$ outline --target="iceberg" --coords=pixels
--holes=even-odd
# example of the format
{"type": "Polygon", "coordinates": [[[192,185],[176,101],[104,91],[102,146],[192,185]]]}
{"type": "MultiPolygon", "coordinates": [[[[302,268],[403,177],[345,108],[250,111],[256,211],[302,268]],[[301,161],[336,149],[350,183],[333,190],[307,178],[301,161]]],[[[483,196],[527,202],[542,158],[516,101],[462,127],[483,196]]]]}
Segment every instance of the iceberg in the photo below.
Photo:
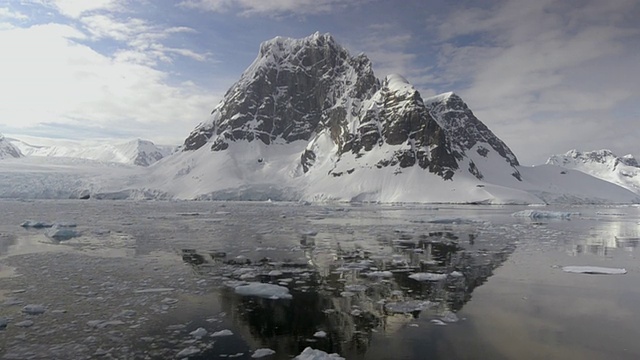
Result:
{"type": "Polygon", "coordinates": [[[563,271],[568,273],[591,274],[616,275],[625,274],[627,273],[626,269],[622,268],[610,268],[606,267],[586,266],[566,266],[561,268],[563,271]]]}
{"type": "Polygon", "coordinates": [[[235,287],[235,293],[244,296],[256,296],[264,298],[273,299],[291,299],[292,295],[289,293],[289,289],[285,287],[277,285],[255,282],[235,287]]]}

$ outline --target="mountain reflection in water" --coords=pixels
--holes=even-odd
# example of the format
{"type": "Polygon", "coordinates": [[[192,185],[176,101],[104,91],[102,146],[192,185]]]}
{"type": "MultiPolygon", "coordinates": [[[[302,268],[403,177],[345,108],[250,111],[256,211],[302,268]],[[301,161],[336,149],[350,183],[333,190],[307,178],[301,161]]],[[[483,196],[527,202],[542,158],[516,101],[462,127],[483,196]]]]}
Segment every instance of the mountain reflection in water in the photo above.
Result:
{"type": "Polygon", "coordinates": [[[300,250],[304,252],[307,263],[277,262],[267,258],[253,259],[242,257],[228,257],[223,252],[183,249],[181,258],[198,272],[216,277],[223,275],[234,281],[221,294],[221,306],[234,320],[235,325],[263,346],[271,348],[279,354],[297,354],[309,345],[330,353],[336,352],[347,358],[365,358],[374,333],[391,334],[420,317],[430,319],[436,323],[451,323],[459,320],[456,314],[471,298],[473,290],[484,283],[515,249],[515,241],[484,239],[481,247],[476,244],[479,234],[468,227],[460,231],[435,231],[417,235],[397,230],[393,236],[378,236],[375,247],[345,246],[337,242],[330,245],[316,246],[315,234],[300,235],[300,250]],[[232,286],[244,280],[277,284],[287,287],[293,296],[292,300],[275,300],[235,295],[232,286]],[[417,281],[408,276],[417,273],[433,274],[434,281],[417,281]],[[323,337],[313,337],[318,330],[327,334],[323,337]]]}

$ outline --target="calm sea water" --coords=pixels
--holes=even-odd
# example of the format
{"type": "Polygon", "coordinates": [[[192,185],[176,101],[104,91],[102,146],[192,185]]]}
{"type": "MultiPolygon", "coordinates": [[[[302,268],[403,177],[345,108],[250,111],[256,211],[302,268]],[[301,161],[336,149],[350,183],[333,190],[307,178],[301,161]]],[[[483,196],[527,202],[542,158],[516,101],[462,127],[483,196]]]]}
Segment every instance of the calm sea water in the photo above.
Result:
{"type": "Polygon", "coordinates": [[[640,209],[636,207],[570,207],[366,205],[310,205],[279,203],[52,201],[0,201],[0,324],[8,323],[0,333],[0,358],[107,358],[122,359],[173,358],[191,351],[190,359],[251,358],[256,349],[269,348],[277,352],[264,359],[290,359],[308,347],[355,359],[640,359],[640,270],[637,246],[640,239],[640,209]],[[269,283],[289,289],[292,299],[274,299],[237,295],[234,287],[251,282],[269,283]],[[74,223],[79,237],[57,242],[46,235],[48,230],[20,227],[25,220],[74,223]],[[627,269],[624,275],[569,274],[562,271],[563,266],[584,265],[627,269]],[[529,219],[510,216],[523,209],[573,213],[568,219],[529,219]],[[22,309],[29,304],[42,306],[46,312],[32,315],[22,309]],[[430,274],[422,281],[414,280],[416,274],[430,274]],[[198,336],[197,328],[205,329],[206,335],[198,336]]]}

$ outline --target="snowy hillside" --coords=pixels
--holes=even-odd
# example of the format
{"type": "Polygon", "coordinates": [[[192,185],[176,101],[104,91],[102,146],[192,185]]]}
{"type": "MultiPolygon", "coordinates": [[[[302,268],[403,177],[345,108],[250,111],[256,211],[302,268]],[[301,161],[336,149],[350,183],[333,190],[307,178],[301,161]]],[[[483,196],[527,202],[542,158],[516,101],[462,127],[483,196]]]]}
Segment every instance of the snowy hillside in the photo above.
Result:
{"type": "Polygon", "coordinates": [[[112,162],[142,166],[148,166],[154,163],[173,152],[173,148],[166,146],[158,146],[149,141],[138,139],[125,142],[115,143],[90,143],[88,144],[68,141],[64,142],[59,141],[49,145],[33,145],[23,141],[15,139],[11,139],[11,143],[21,151],[25,156],[58,157],[76,158],[107,162],[112,162]]]}
{"type": "Polygon", "coordinates": [[[572,150],[562,155],[553,155],[547,160],[547,164],[557,165],[564,168],[577,170],[586,173],[603,180],[617,184],[640,195],[640,166],[635,158],[631,154],[621,157],[619,157],[609,150],[602,150],[586,152],[581,152],[576,150],[572,150]]]}
{"type": "Polygon", "coordinates": [[[23,156],[19,149],[11,143],[8,139],[3,136],[5,135],[0,134],[0,159],[13,158],[18,158],[23,156]]]}

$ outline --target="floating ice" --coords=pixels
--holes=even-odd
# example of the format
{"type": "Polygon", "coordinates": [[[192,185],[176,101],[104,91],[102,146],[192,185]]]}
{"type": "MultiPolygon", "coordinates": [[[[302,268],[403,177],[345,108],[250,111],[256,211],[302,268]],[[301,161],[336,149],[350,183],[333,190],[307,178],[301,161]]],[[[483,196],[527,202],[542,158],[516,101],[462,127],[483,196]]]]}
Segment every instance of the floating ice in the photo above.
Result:
{"type": "Polygon", "coordinates": [[[24,228],[33,228],[37,229],[46,228],[51,228],[53,225],[53,223],[44,222],[42,221],[37,221],[27,220],[20,225],[20,226],[24,228]]]}
{"type": "Polygon", "coordinates": [[[22,312],[31,315],[36,315],[44,313],[46,311],[43,305],[37,304],[30,304],[23,307],[22,312]]]}
{"type": "Polygon", "coordinates": [[[203,337],[207,334],[207,330],[201,327],[200,327],[195,330],[191,332],[190,331],[190,335],[197,339],[199,339],[203,337]]]}
{"type": "Polygon", "coordinates": [[[255,350],[251,357],[254,358],[259,358],[268,356],[272,355],[276,353],[274,350],[266,348],[262,348],[255,350]]]}
{"type": "Polygon", "coordinates": [[[324,331],[318,331],[312,336],[319,338],[325,338],[327,335],[328,334],[324,331]]]}
{"type": "Polygon", "coordinates": [[[442,274],[423,272],[425,273],[414,273],[408,277],[417,281],[438,281],[443,280],[447,278],[447,274],[442,274]]]}
{"type": "Polygon", "coordinates": [[[264,298],[273,299],[291,299],[292,295],[289,293],[289,289],[285,287],[277,285],[255,282],[235,287],[235,292],[240,295],[247,296],[256,296],[264,298]]]}
{"type": "Polygon", "coordinates": [[[34,322],[31,320],[26,320],[22,321],[14,324],[16,325],[14,326],[21,327],[25,328],[30,327],[34,325],[34,322]]]}
{"type": "Polygon", "coordinates": [[[459,320],[459,318],[454,312],[450,311],[445,311],[441,316],[441,320],[445,322],[450,323],[458,322],[459,320]]]}
{"type": "Polygon", "coordinates": [[[57,241],[62,241],[71,239],[80,236],[79,232],[74,229],[75,225],[71,226],[67,226],[67,224],[55,224],[46,232],[46,236],[57,241]]]}
{"type": "Polygon", "coordinates": [[[512,216],[517,217],[526,217],[534,219],[539,219],[543,218],[552,219],[568,219],[572,216],[576,215],[580,215],[580,213],[562,212],[549,211],[529,210],[524,210],[513,213],[512,216]]]}
{"type": "Polygon", "coordinates": [[[341,357],[336,353],[330,354],[320,350],[313,349],[310,347],[306,347],[302,353],[295,357],[295,360],[345,360],[345,358],[341,357]]]}
{"type": "Polygon", "coordinates": [[[202,351],[200,349],[194,346],[189,346],[181,351],[175,356],[178,358],[184,358],[197,354],[198,354],[202,351]]]}
{"type": "Polygon", "coordinates": [[[169,292],[174,291],[174,288],[149,288],[147,289],[139,289],[134,291],[134,293],[140,294],[141,293],[148,293],[165,292],[169,292]]]}
{"type": "Polygon", "coordinates": [[[410,313],[419,312],[428,308],[433,304],[429,301],[411,300],[410,301],[400,302],[393,302],[385,304],[385,311],[392,313],[410,313]]]}
{"type": "Polygon", "coordinates": [[[437,319],[434,319],[430,321],[432,323],[439,326],[443,326],[447,325],[446,323],[442,321],[437,319]]]}
{"type": "Polygon", "coordinates": [[[364,274],[362,274],[368,277],[375,278],[388,278],[393,277],[393,273],[389,271],[375,271],[364,274]]]}
{"type": "Polygon", "coordinates": [[[609,268],[605,267],[585,266],[566,266],[561,269],[565,272],[571,273],[590,274],[595,274],[614,275],[625,274],[627,273],[626,269],[622,268],[609,268]]]}
{"type": "Polygon", "coordinates": [[[233,336],[233,332],[227,329],[212,333],[211,336],[212,337],[233,336]]]}

